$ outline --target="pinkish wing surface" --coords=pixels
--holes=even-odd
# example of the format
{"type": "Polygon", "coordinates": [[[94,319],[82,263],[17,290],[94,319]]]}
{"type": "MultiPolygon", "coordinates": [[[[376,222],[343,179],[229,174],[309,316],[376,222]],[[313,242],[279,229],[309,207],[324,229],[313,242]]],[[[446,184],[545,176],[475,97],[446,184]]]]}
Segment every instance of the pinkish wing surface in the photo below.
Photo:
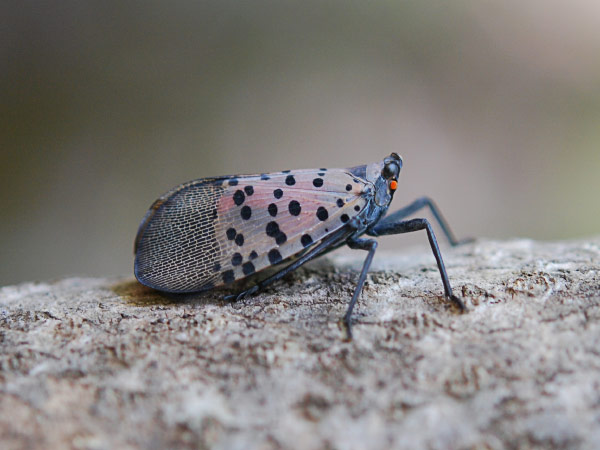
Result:
{"type": "Polygon", "coordinates": [[[364,208],[366,200],[362,195],[365,182],[344,169],[282,171],[272,174],[241,176],[229,179],[198,180],[184,185],[159,199],[149,212],[138,233],[136,248],[138,264],[136,271],[150,286],[177,292],[186,292],[204,290],[244,278],[299,253],[341,227],[364,208]]]}

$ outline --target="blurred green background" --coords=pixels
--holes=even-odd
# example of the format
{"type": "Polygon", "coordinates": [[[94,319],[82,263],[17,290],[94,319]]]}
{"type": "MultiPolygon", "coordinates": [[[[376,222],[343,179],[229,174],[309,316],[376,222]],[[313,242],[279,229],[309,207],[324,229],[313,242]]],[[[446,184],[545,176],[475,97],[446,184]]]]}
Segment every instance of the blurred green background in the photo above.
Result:
{"type": "MultiPolygon", "coordinates": [[[[394,204],[396,208],[423,194],[435,198],[459,236],[565,238],[597,234],[600,230],[600,210],[597,198],[600,184],[600,1],[393,1],[371,2],[325,1],[267,1],[237,2],[220,0],[205,2],[112,2],[108,1],[4,2],[0,5],[1,185],[1,246],[0,285],[72,275],[119,275],[132,273],[132,244],[140,220],[156,196],[184,181],[209,175],[274,171],[288,168],[345,167],[378,160],[395,150],[404,156],[404,166],[394,204]]],[[[379,247],[400,249],[414,238],[388,237],[379,247]]],[[[424,235],[415,240],[426,247],[424,235]]]]}

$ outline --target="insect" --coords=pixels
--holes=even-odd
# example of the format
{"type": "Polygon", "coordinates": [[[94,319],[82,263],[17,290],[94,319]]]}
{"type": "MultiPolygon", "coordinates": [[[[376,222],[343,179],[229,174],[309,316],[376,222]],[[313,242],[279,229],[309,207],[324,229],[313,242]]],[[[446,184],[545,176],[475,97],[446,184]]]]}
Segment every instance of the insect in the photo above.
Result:
{"type": "Polygon", "coordinates": [[[281,265],[280,270],[257,281],[253,286],[225,299],[238,300],[258,292],[315,257],[344,245],[367,252],[357,284],[342,321],[351,340],[351,314],[361,291],[377,247],[376,239],[360,237],[364,235],[372,237],[425,230],[441,276],[445,297],[464,311],[464,304],[452,291],[435,234],[428,220],[423,218],[403,220],[418,210],[428,206],[452,246],[459,244],[436,206],[429,198],[424,197],[391,214],[386,214],[398,185],[398,179],[403,160],[396,152],[379,162],[345,169],[311,169],[252,175],[239,175],[199,179],[178,186],[155,201],[141,222],[135,242],[135,275],[142,284],[161,291],[180,293],[205,291],[252,276],[270,266],[281,265]]]}

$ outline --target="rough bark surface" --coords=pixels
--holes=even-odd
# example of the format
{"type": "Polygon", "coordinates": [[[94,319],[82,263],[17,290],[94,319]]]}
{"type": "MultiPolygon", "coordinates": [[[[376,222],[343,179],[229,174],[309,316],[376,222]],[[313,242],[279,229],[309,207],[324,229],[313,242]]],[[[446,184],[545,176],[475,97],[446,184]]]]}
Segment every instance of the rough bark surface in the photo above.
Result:
{"type": "Polygon", "coordinates": [[[354,315],[354,341],[345,343],[337,324],[351,295],[364,252],[326,258],[296,272],[261,295],[234,304],[226,303],[217,292],[179,298],[162,296],[130,279],[67,279],[51,283],[29,283],[0,289],[0,435],[2,448],[240,448],[374,449],[399,448],[597,448],[600,438],[600,237],[576,241],[545,243],[528,240],[482,241],[443,251],[454,291],[465,300],[468,310],[463,315],[445,301],[433,258],[427,247],[412,248],[399,255],[378,254],[354,315]]]}

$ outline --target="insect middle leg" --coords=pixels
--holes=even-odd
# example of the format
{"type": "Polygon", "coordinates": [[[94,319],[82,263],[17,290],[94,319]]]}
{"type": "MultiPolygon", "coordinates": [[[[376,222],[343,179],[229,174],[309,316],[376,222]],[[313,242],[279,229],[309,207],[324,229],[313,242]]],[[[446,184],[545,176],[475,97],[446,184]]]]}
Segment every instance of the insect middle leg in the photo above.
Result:
{"type": "Polygon", "coordinates": [[[453,246],[459,245],[465,243],[471,242],[474,239],[470,238],[459,240],[457,240],[450,227],[437,206],[431,198],[427,197],[422,197],[417,199],[410,204],[384,217],[379,224],[392,224],[397,223],[414,213],[426,207],[428,207],[449,242],[453,246]]]}
{"type": "Polygon", "coordinates": [[[352,339],[351,323],[350,320],[353,309],[362,290],[366,277],[377,247],[377,242],[372,239],[360,239],[356,238],[354,239],[350,239],[347,243],[350,248],[355,249],[366,250],[369,252],[363,264],[362,270],[352,298],[348,306],[347,311],[342,320],[347,333],[347,341],[352,339]]]}
{"type": "Polygon", "coordinates": [[[407,233],[426,229],[431,248],[436,260],[441,277],[444,289],[445,297],[457,305],[461,311],[465,310],[465,306],[461,299],[454,295],[449,281],[439,247],[433,230],[427,219],[420,218],[409,220],[396,222],[386,221],[378,223],[373,229],[366,233],[372,236],[376,236],[407,233]]]}

